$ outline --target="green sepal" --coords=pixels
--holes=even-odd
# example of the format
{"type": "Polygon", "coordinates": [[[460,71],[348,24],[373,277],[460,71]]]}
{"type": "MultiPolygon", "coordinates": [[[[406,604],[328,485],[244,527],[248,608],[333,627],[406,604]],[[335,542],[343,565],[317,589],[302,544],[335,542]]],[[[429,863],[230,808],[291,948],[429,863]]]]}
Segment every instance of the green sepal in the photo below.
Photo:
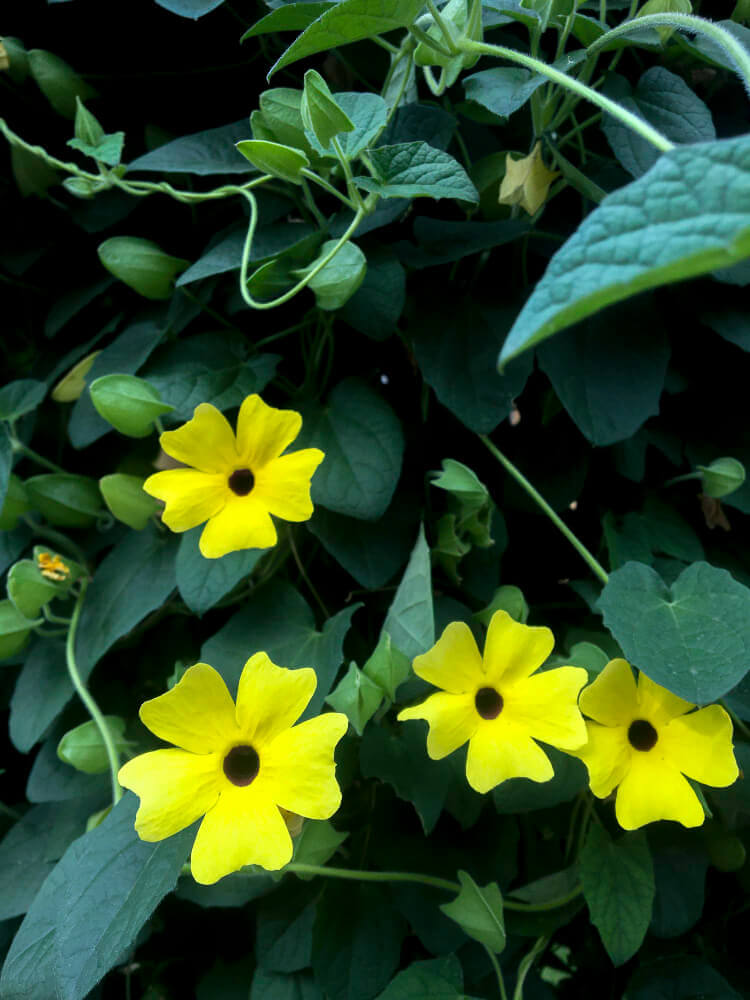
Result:
{"type": "Polygon", "coordinates": [[[138,438],[145,437],[152,433],[154,420],[163,414],[171,411],[175,408],[162,400],[159,392],[145,380],[129,374],[113,374],[100,377],[93,381],[89,388],[91,399],[97,412],[118,431],[126,436],[138,438]]]}
{"type": "Polygon", "coordinates": [[[379,708],[383,700],[383,689],[352,662],[347,673],[332,692],[325,699],[335,710],[345,714],[360,737],[366,724],[379,708]]]}
{"type": "MultiPolygon", "coordinates": [[[[315,293],[317,307],[328,312],[340,308],[353,296],[364,280],[367,267],[366,257],[356,244],[347,241],[334,256],[308,283],[308,287],[315,293]]],[[[307,266],[294,272],[298,277],[303,277],[311,271],[323,257],[329,253],[336,244],[337,240],[329,240],[322,244],[317,258],[307,266]]]]}
{"type": "Polygon", "coordinates": [[[723,457],[713,461],[709,466],[698,465],[697,470],[701,473],[703,493],[712,498],[721,498],[729,495],[741,487],[744,483],[746,476],[744,465],[736,459],[731,457],[723,457]]]}
{"type": "Polygon", "coordinates": [[[58,583],[43,577],[35,561],[24,559],[14,564],[8,572],[7,583],[8,597],[21,615],[28,619],[35,619],[42,608],[55,598],[66,594],[70,584],[58,583]]]}
{"type": "Polygon", "coordinates": [[[138,531],[143,530],[160,507],[158,502],[143,491],[142,486],[145,480],[141,477],[117,473],[102,477],[99,481],[99,487],[107,507],[116,519],[138,531]]]}
{"type": "Polygon", "coordinates": [[[324,148],[328,147],[332,139],[341,133],[354,131],[355,125],[338,104],[322,76],[316,70],[308,70],[304,76],[304,87],[300,110],[304,126],[313,133],[318,141],[324,148]]]}
{"type": "Polygon", "coordinates": [[[301,171],[310,166],[310,162],[305,153],[298,149],[278,143],[265,140],[254,139],[240,141],[235,145],[239,152],[256,167],[263,172],[295,184],[302,184],[301,171]]]}
{"type": "Polygon", "coordinates": [[[153,300],[167,299],[172,295],[175,276],[189,266],[189,261],[171,256],[165,252],[153,241],[137,237],[114,236],[99,245],[97,252],[102,265],[115,277],[144,297],[153,300]]]}
{"type": "MultiPolygon", "coordinates": [[[[64,733],[57,747],[57,755],[59,759],[85,774],[96,774],[105,773],[110,766],[105,745],[98,727],[92,719],[64,733]]],[[[133,743],[124,738],[126,725],[125,720],[118,716],[104,716],[104,720],[119,754],[126,752],[133,743]]]]}

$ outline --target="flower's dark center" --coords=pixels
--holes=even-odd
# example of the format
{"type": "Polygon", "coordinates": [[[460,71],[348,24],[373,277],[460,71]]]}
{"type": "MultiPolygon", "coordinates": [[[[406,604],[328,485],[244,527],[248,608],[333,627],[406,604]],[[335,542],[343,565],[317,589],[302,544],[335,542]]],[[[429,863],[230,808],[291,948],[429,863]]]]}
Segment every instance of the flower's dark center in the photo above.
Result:
{"type": "Polygon", "coordinates": [[[245,496],[249,494],[253,488],[255,480],[252,471],[247,468],[235,470],[229,477],[228,484],[231,490],[238,496],[245,496]]]}
{"type": "Polygon", "coordinates": [[[478,690],[475,696],[475,706],[478,713],[482,718],[489,720],[497,718],[503,709],[503,697],[493,688],[489,687],[485,687],[478,690]]]}
{"type": "Polygon", "coordinates": [[[643,751],[649,751],[654,747],[658,739],[658,735],[656,730],[652,724],[646,720],[639,719],[632,722],[628,730],[628,739],[630,743],[636,750],[643,751]]]}
{"type": "Polygon", "coordinates": [[[260,761],[257,753],[251,745],[239,745],[232,748],[223,760],[223,769],[226,776],[234,785],[242,787],[249,785],[255,778],[259,771],[260,761]]]}

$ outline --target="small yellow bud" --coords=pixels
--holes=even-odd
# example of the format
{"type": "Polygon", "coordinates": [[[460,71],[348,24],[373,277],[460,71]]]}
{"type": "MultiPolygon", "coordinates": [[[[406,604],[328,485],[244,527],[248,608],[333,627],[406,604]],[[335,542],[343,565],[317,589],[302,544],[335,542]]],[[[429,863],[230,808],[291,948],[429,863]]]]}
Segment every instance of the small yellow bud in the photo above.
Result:
{"type": "Polygon", "coordinates": [[[529,215],[535,215],[546,200],[551,183],[560,173],[549,170],[544,164],[541,153],[541,145],[538,141],[529,155],[518,160],[513,159],[509,152],[506,158],[506,172],[500,187],[498,203],[506,205],[520,205],[529,215]]]}
{"type": "Polygon", "coordinates": [[[70,569],[60,556],[51,554],[47,552],[40,552],[37,558],[37,564],[42,576],[50,580],[57,582],[61,582],[67,579],[70,575],[70,569]]]}
{"type": "Polygon", "coordinates": [[[95,351],[78,362],[57,384],[50,395],[56,402],[73,402],[79,398],[85,388],[85,379],[100,351],[95,351]]]}

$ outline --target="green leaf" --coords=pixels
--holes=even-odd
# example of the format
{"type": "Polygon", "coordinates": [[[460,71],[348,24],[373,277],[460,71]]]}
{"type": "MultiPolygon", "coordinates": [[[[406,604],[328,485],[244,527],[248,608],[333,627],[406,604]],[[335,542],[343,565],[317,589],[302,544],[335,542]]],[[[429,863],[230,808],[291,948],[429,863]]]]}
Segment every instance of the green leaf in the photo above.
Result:
{"type": "Polygon", "coordinates": [[[614,965],[620,966],[636,953],[641,946],[651,920],[655,888],[653,866],[645,831],[627,833],[614,842],[600,824],[592,823],[578,859],[579,875],[592,922],[599,932],[603,944],[614,965]]]}
{"type": "Polygon", "coordinates": [[[558,396],[578,428],[593,445],[602,446],[630,438],[650,416],[657,414],[670,354],[668,339],[664,330],[651,322],[654,306],[651,295],[605,310],[540,347],[538,354],[539,364],[548,376],[558,396]]]}
{"type": "Polygon", "coordinates": [[[93,145],[76,138],[68,141],[67,145],[91,157],[97,161],[102,162],[110,166],[117,166],[121,160],[125,137],[125,132],[120,131],[104,136],[100,143],[93,145]]]}
{"type": "MultiPolygon", "coordinates": [[[[315,294],[316,304],[319,309],[330,311],[340,308],[352,297],[364,280],[367,267],[366,257],[360,248],[351,241],[347,241],[327,264],[309,281],[308,286],[315,294]]],[[[336,246],[337,240],[329,240],[322,244],[317,258],[306,267],[296,272],[299,277],[304,277],[324,257],[336,246]]]]}
{"type": "Polygon", "coordinates": [[[374,521],[383,515],[390,503],[400,474],[404,443],[400,422],[387,403],[362,380],[348,377],[333,389],[325,406],[305,407],[303,411],[304,423],[298,442],[300,447],[315,446],[324,450],[326,458],[313,477],[311,495],[314,503],[348,516],[374,521]]]}
{"type": "MultiPolygon", "coordinates": [[[[546,82],[548,78],[520,67],[496,67],[464,77],[462,81],[467,99],[476,102],[494,114],[506,119],[526,103],[537,89],[546,82]]],[[[566,74],[585,58],[585,50],[580,50],[567,54],[550,65],[566,74]]]]}
{"type": "Polygon", "coordinates": [[[248,38],[279,31],[302,31],[329,9],[336,5],[332,2],[305,2],[292,2],[274,10],[264,16],[242,35],[240,41],[244,42],[248,38]]]}
{"type": "Polygon", "coordinates": [[[354,124],[338,103],[322,76],[315,70],[309,70],[305,73],[301,111],[302,119],[306,129],[312,132],[317,140],[323,148],[329,147],[332,139],[342,133],[353,132],[354,124]]]}
{"type": "Polygon", "coordinates": [[[109,510],[115,518],[137,531],[144,530],[159,509],[159,503],[142,489],[145,478],[117,473],[103,477],[99,481],[99,489],[109,510]]]}
{"type": "Polygon", "coordinates": [[[294,880],[286,882],[270,897],[262,901],[257,908],[255,950],[259,966],[268,971],[290,973],[310,967],[312,956],[312,931],[316,907],[314,896],[319,892],[317,888],[294,880]]]}
{"type": "Polygon", "coordinates": [[[374,681],[389,698],[395,702],[397,689],[402,682],[406,680],[410,672],[410,664],[408,658],[392,644],[390,635],[383,631],[376,647],[372,654],[363,666],[363,673],[374,681]]]}
{"type": "Polygon", "coordinates": [[[149,613],[163,604],[175,586],[175,558],[178,541],[173,537],[162,537],[154,528],[135,533],[129,533],[107,556],[98,567],[85,597],[76,639],[76,656],[80,674],[85,682],[96,664],[118,639],[132,629],[149,613]]]}
{"type": "Polygon", "coordinates": [[[702,959],[688,954],[681,954],[674,957],[665,957],[639,967],[627,986],[628,1000],[741,1000],[741,995],[710,965],[702,959]]]}
{"type": "MultiPolygon", "coordinates": [[[[398,245],[399,258],[408,266],[421,269],[455,261],[484,250],[489,250],[520,238],[529,232],[529,223],[521,219],[511,219],[494,222],[473,222],[440,220],[419,216],[415,221],[413,230],[418,246],[413,246],[405,242],[398,245]]],[[[503,309],[491,309],[490,314],[503,315],[503,309]]]]}
{"type": "MultiPolygon", "coordinates": [[[[659,66],[654,66],[642,75],[634,89],[621,75],[613,74],[608,78],[606,91],[608,96],[620,105],[648,122],[674,143],[679,145],[715,140],[716,134],[710,111],[704,103],[680,77],[659,66]]],[[[604,115],[602,128],[618,160],[633,177],[640,177],[659,159],[659,153],[654,146],[630,128],[609,115],[604,115]]]]}
{"type": "Polygon", "coordinates": [[[316,981],[329,1000],[369,1000],[385,987],[399,963],[401,944],[406,932],[405,922],[393,909],[383,889],[379,887],[349,883],[341,885],[328,883],[319,902],[313,932],[313,969],[316,981]]]}
{"type": "Polygon", "coordinates": [[[345,304],[340,315],[351,326],[375,340],[384,340],[393,332],[402,314],[406,299],[406,272],[390,248],[368,247],[367,268],[363,282],[345,304]]]}
{"type": "Polygon", "coordinates": [[[496,611],[504,610],[516,621],[525,624],[528,618],[529,608],[522,591],[514,585],[504,585],[496,589],[488,606],[480,611],[474,613],[473,617],[487,627],[496,611]]]}
{"type": "Polygon", "coordinates": [[[7,491],[2,489],[3,475],[2,464],[4,456],[4,435],[0,433],[0,497],[5,496],[0,508],[0,530],[5,532],[14,530],[18,525],[20,517],[30,509],[28,499],[24,485],[20,478],[14,474],[10,474],[7,479],[7,491]]]}
{"type": "Polygon", "coordinates": [[[20,614],[29,619],[36,618],[42,607],[48,604],[54,598],[65,594],[69,585],[59,584],[45,578],[41,573],[37,565],[33,560],[26,559],[15,563],[8,574],[7,583],[8,596],[20,614]]]}
{"type": "Polygon", "coordinates": [[[0,994],[6,1000],[27,1000],[31,997],[54,996],[64,1000],[82,1000],[123,956],[160,900],[175,886],[182,865],[187,859],[194,833],[189,829],[154,845],[139,841],[133,826],[138,801],[128,792],[102,824],[72,843],[43,884],[12,943],[0,977],[0,994]]]}
{"type": "Polygon", "coordinates": [[[96,91],[88,84],[60,57],[50,52],[40,49],[32,49],[27,52],[29,67],[32,76],[42,92],[56,112],[62,116],[71,120],[75,117],[78,98],[85,99],[95,95],[96,91]]]}
{"type": "Polygon", "coordinates": [[[481,888],[466,871],[458,871],[458,877],[461,887],[458,897],[451,902],[440,906],[441,911],[457,923],[467,935],[478,941],[498,955],[505,949],[506,937],[503,916],[503,899],[499,887],[493,882],[481,888]]]}
{"type": "Polygon", "coordinates": [[[382,993],[378,995],[377,1000],[448,1000],[465,1000],[463,989],[463,974],[460,963],[455,956],[450,955],[443,958],[414,962],[397,974],[382,993]]]}
{"type": "Polygon", "coordinates": [[[34,622],[27,619],[17,610],[10,600],[0,600],[0,661],[14,655],[24,646],[29,635],[34,622]]]}
{"type": "Polygon", "coordinates": [[[554,777],[546,782],[535,782],[526,778],[512,778],[503,782],[492,791],[493,802],[498,813],[508,815],[530,812],[539,809],[551,808],[562,803],[572,801],[588,784],[586,768],[581,761],[552,747],[544,746],[544,752],[549,757],[554,769],[554,777]]]}
{"type": "Polygon", "coordinates": [[[172,295],[175,276],[189,266],[189,261],[168,255],[153,241],[136,237],[116,236],[108,239],[99,245],[97,252],[102,265],[112,274],[145,298],[159,300],[168,298],[172,295]]]}
{"type": "MultiPolygon", "coordinates": [[[[57,751],[59,759],[85,774],[100,774],[109,771],[109,758],[97,724],[94,720],[89,720],[64,734],[58,744],[57,751]]],[[[117,716],[102,716],[119,754],[125,753],[132,744],[124,736],[126,725],[125,720],[117,716]]]]}
{"type": "Polygon", "coordinates": [[[374,143],[386,125],[389,110],[387,102],[378,93],[358,92],[337,92],[335,98],[338,105],[352,123],[353,130],[339,134],[339,142],[346,159],[353,160],[374,143]]]}
{"type": "MultiPolygon", "coordinates": [[[[248,226],[243,225],[215,243],[177,279],[176,286],[179,287],[204,278],[239,270],[248,226]]],[[[262,227],[256,231],[248,258],[252,264],[272,259],[277,255],[300,245],[316,230],[309,224],[302,222],[285,222],[262,227]]]]}
{"type": "Polygon", "coordinates": [[[65,652],[64,643],[58,639],[37,640],[27,655],[16,682],[10,704],[9,736],[14,746],[23,753],[27,753],[43,736],[73,695],[74,689],[65,664],[65,652]]]}
{"type": "Polygon", "coordinates": [[[276,142],[303,152],[310,158],[314,158],[316,151],[313,147],[312,141],[313,137],[306,131],[301,111],[303,93],[300,89],[286,88],[273,88],[259,95],[259,110],[253,112],[250,119],[251,128],[254,139],[276,142]]]}
{"type": "Polygon", "coordinates": [[[376,712],[383,700],[384,693],[380,686],[352,662],[347,673],[332,692],[327,696],[326,701],[337,711],[345,714],[360,737],[366,724],[376,712]]]}
{"type": "Polygon", "coordinates": [[[33,509],[43,515],[51,524],[69,527],[89,527],[103,511],[103,507],[98,487],[95,481],[86,477],[64,473],[51,473],[35,476],[25,481],[25,487],[29,501],[33,509]]]}
{"type": "Polygon", "coordinates": [[[750,255],[750,137],[741,137],[674,149],[664,154],[643,177],[607,196],[552,258],[548,268],[518,317],[499,356],[501,365],[554,333],[614,302],[619,302],[639,292],[732,265],[750,255]]]}
{"type": "Polygon", "coordinates": [[[311,23],[285,51],[270,70],[268,78],[287,65],[310,55],[411,25],[423,7],[423,0],[342,0],[311,23]]]}
{"type": "Polygon", "coordinates": [[[58,758],[56,748],[64,727],[59,723],[53,727],[50,735],[42,744],[36,755],[27,781],[26,796],[29,801],[37,803],[66,801],[84,796],[98,796],[103,803],[112,787],[109,779],[103,775],[87,775],[72,768],[58,758]]]}
{"type": "Polygon", "coordinates": [[[176,578],[180,595],[192,612],[201,615],[211,608],[237,585],[242,580],[249,577],[258,562],[268,550],[258,549],[248,549],[230,553],[218,559],[207,560],[199,553],[198,542],[203,526],[184,532],[181,538],[176,560],[176,578]]]}
{"type": "Polygon", "coordinates": [[[78,96],[76,99],[76,110],[74,122],[74,128],[75,138],[81,142],[90,146],[98,146],[105,137],[104,130],[96,118],[85,106],[78,96]]]}
{"type": "Polygon", "coordinates": [[[234,145],[245,137],[248,129],[246,117],[237,122],[185,136],[165,144],[129,163],[129,171],[170,172],[190,173],[201,175],[252,172],[252,167],[237,151],[234,145]]]}
{"type": "Polygon", "coordinates": [[[490,433],[510,414],[514,400],[522,391],[532,367],[531,357],[524,358],[499,375],[494,364],[499,348],[515,313],[509,309],[481,309],[469,300],[447,302],[442,298],[431,307],[421,310],[411,332],[417,361],[426,381],[434,390],[440,402],[450,410],[469,428],[479,433],[490,433]]]}
{"type": "Polygon", "coordinates": [[[63,803],[45,804],[31,807],[0,841],[0,921],[22,915],[28,911],[40,887],[72,840],[84,833],[88,813],[99,805],[99,800],[88,798],[63,803]]]}
{"type": "Polygon", "coordinates": [[[421,141],[375,147],[369,154],[370,161],[375,172],[375,177],[356,177],[355,181],[359,187],[385,198],[401,198],[428,197],[436,199],[451,198],[474,203],[479,202],[479,195],[465,170],[452,156],[421,141]]]}
{"type": "Polygon", "coordinates": [[[709,862],[702,831],[670,829],[668,836],[660,835],[660,827],[653,826],[650,832],[650,839],[653,855],[655,886],[655,894],[650,931],[658,937],[673,938],[686,933],[700,918],[703,911],[706,875],[709,862]]]}
{"type": "MultiPolygon", "coordinates": [[[[252,984],[249,995],[249,1000],[267,1000],[271,997],[275,1000],[327,1000],[322,991],[309,972],[298,972],[294,974],[282,974],[257,967],[253,976],[252,984]]],[[[248,995],[245,988],[242,1000],[248,995]]]]}
{"type": "Polygon", "coordinates": [[[424,527],[420,526],[419,533],[408,564],[387,614],[380,634],[388,633],[396,647],[410,659],[427,651],[435,643],[435,632],[431,576],[430,551],[425,538],[424,527]]]}
{"type": "Polygon", "coordinates": [[[0,389],[0,420],[15,420],[38,407],[46,395],[47,385],[43,382],[33,379],[24,379],[9,382],[0,389]]]}
{"type": "Polygon", "coordinates": [[[4,516],[11,513],[5,511],[5,506],[12,480],[12,476],[11,472],[13,460],[13,450],[10,438],[6,428],[0,424],[0,509],[4,516]]]}
{"type": "Polygon", "coordinates": [[[132,375],[113,374],[100,377],[91,382],[89,390],[93,404],[98,413],[119,432],[127,436],[138,438],[145,437],[153,432],[155,419],[165,413],[171,412],[173,407],[162,400],[158,391],[145,380],[132,375]]]}
{"type": "Polygon", "coordinates": [[[300,594],[289,583],[273,582],[251,597],[223,628],[203,644],[200,657],[220,672],[232,690],[236,688],[244,663],[254,653],[263,649],[277,665],[291,668],[314,667],[318,680],[317,689],[302,718],[307,718],[318,714],[331,687],[343,659],[343,642],[354,613],[361,605],[356,604],[341,611],[326,622],[321,633],[315,629],[314,615],[300,594]]]}
{"type": "Polygon", "coordinates": [[[714,701],[726,694],[745,676],[750,666],[750,590],[733,579],[728,572],[701,562],[694,563],[682,572],[670,590],[652,568],[631,561],[611,574],[599,600],[605,623],[621,647],[626,658],[654,681],[692,703],[703,704],[714,701]]]}
{"type": "Polygon", "coordinates": [[[294,184],[301,184],[303,179],[300,173],[303,169],[310,166],[310,162],[304,152],[292,147],[269,141],[257,139],[239,141],[236,145],[239,152],[259,170],[294,184]]]}

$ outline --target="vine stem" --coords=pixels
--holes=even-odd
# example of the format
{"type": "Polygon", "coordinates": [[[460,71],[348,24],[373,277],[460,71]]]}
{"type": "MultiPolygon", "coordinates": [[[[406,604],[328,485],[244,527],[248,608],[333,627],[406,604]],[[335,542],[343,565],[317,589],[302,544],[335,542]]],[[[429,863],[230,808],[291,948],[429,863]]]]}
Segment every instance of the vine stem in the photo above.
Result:
{"type": "Polygon", "coordinates": [[[624,22],[608,31],[588,47],[587,52],[589,56],[597,54],[612,40],[630,32],[641,30],[651,27],[670,27],[684,30],[694,34],[702,34],[709,38],[726,51],[734,62],[739,74],[743,79],[746,89],[750,94],[750,56],[745,48],[730,32],[709,20],[694,15],[673,13],[643,15],[624,22]]]}
{"type": "Polygon", "coordinates": [[[668,151],[674,148],[674,144],[645,121],[592,88],[538,59],[507,47],[465,39],[458,39],[457,44],[461,51],[497,56],[530,69],[603,109],[646,140],[662,152],[668,151]]]}
{"type": "MultiPolygon", "coordinates": [[[[437,877],[416,873],[389,871],[372,871],[315,865],[303,863],[291,862],[283,869],[289,872],[360,881],[381,882],[404,882],[421,884],[453,893],[459,893],[462,887],[458,883],[437,877]]],[[[522,912],[543,912],[560,908],[575,899],[581,893],[582,889],[578,887],[563,897],[539,903],[525,903],[504,899],[503,904],[504,909],[522,912]]]]}
{"type": "Polygon", "coordinates": [[[85,595],[89,582],[84,578],[73,612],[66,641],[66,661],[68,672],[74,687],[98,729],[105,747],[111,774],[113,806],[117,804],[123,793],[117,777],[120,765],[119,755],[104,717],[95,701],[81,678],[75,658],[75,638],[85,595]]]}
{"type": "Polygon", "coordinates": [[[545,935],[538,938],[530,950],[519,963],[517,974],[517,978],[512,1000],[522,1000],[523,994],[523,987],[525,979],[537,956],[543,951],[550,939],[549,935],[545,935]]]}
{"type": "Polygon", "coordinates": [[[86,555],[78,545],[63,534],[45,525],[40,525],[28,515],[22,515],[22,519],[38,537],[46,539],[57,547],[67,551],[77,561],[85,567],[89,563],[86,555]]]}
{"type": "Polygon", "coordinates": [[[22,452],[26,457],[53,472],[65,474],[66,470],[43,456],[26,445],[13,435],[10,439],[13,452],[22,452]]]}
{"type": "Polygon", "coordinates": [[[498,448],[485,435],[478,435],[488,449],[521,486],[562,533],[586,562],[602,583],[606,585],[608,581],[608,574],[592,554],[569,528],[533,486],[498,448]]]}
{"type": "Polygon", "coordinates": [[[502,971],[498,960],[495,954],[489,946],[485,945],[484,946],[493,968],[497,981],[501,1000],[507,1000],[507,993],[505,987],[502,971]]]}

